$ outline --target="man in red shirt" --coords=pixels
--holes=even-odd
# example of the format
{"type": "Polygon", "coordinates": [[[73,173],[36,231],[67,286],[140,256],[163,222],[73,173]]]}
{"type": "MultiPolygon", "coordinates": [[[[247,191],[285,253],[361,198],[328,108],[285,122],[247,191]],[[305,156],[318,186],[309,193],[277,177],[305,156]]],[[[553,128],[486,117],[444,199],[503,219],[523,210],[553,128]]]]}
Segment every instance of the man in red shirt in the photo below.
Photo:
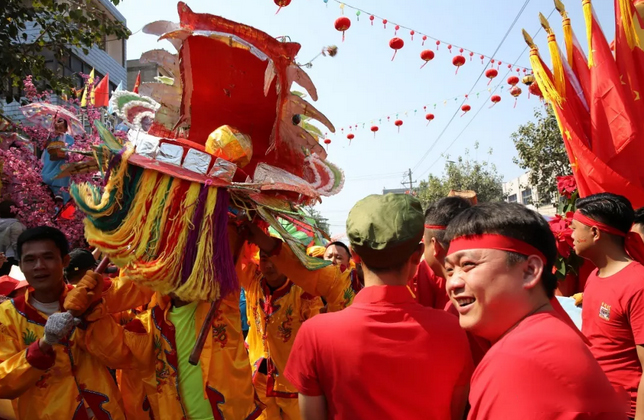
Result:
{"type": "Polygon", "coordinates": [[[304,420],[348,419],[355,420],[392,419],[462,419],[472,364],[467,338],[453,315],[422,306],[415,301],[407,285],[414,273],[423,253],[423,215],[419,200],[404,194],[371,195],[358,202],[350,212],[347,222],[347,233],[353,250],[362,260],[366,287],[356,295],[353,305],[339,312],[319,315],[304,323],[297,336],[284,374],[299,391],[301,412],[304,420]]]}
{"type": "Polygon", "coordinates": [[[449,301],[445,287],[444,261],[449,243],[445,241],[445,230],[450,221],[464,210],[471,207],[470,202],[460,197],[446,197],[430,204],[425,213],[424,235],[423,239],[425,244],[424,259],[419,265],[413,280],[417,301],[425,306],[443,310],[449,301]]]}
{"type": "Polygon", "coordinates": [[[459,314],[460,325],[465,329],[491,342],[492,346],[474,372],[471,383],[469,420],[521,419],[526,420],[570,420],[574,419],[607,420],[625,419],[625,408],[588,348],[579,335],[556,314],[550,304],[557,282],[552,270],[556,254],[554,237],[546,221],[538,214],[518,204],[504,203],[484,203],[466,210],[449,223],[447,234],[450,244],[446,261],[448,293],[459,314]]]}
{"type": "Polygon", "coordinates": [[[644,267],[630,258],[625,247],[625,239],[633,224],[634,212],[629,201],[625,198],[614,194],[602,193],[579,199],[576,204],[577,208],[572,224],[575,253],[591,262],[598,268],[592,272],[586,283],[583,300],[582,315],[582,331],[591,343],[591,351],[612,383],[618,390],[625,390],[630,396],[630,408],[628,412],[630,418],[644,419],[644,387],[642,383],[642,367],[644,363],[644,267]]]}

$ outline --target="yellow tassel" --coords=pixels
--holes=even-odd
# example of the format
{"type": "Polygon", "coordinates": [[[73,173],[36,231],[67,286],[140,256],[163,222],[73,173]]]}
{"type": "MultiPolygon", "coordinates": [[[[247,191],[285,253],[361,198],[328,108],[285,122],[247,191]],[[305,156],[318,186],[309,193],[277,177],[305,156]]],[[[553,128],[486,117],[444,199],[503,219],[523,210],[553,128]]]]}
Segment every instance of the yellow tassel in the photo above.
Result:
{"type": "Polygon", "coordinates": [[[621,15],[622,25],[623,26],[628,44],[632,51],[640,42],[639,37],[634,25],[634,12],[631,8],[632,4],[632,0],[619,0],[619,7],[621,11],[621,15]]]}
{"type": "Polygon", "coordinates": [[[167,197],[167,192],[168,184],[172,181],[172,177],[168,175],[163,175],[160,180],[153,196],[147,202],[151,201],[148,212],[145,216],[144,225],[142,229],[142,235],[137,247],[134,252],[134,257],[138,259],[143,257],[146,254],[151,243],[151,236],[154,232],[155,227],[162,216],[162,212],[164,208],[163,204],[167,197]]]}
{"type": "Polygon", "coordinates": [[[553,68],[553,74],[555,86],[560,96],[565,97],[566,92],[565,78],[565,74],[562,60],[559,48],[554,34],[548,35],[548,45],[551,57],[553,68]]]}
{"type": "Polygon", "coordinates": [[[170,212],[170,208],[174,200],[177,199],[178,194],[183,181],[178,178],[171,178],[171,185],[165,196],[165,200],[162,206],[162,209],[154,235],[150,239],[150,243],[148,248],[146,261],[153,259],[159,252],[159,247],[161,243],[162,235],[165,231],[169,212],[170,212]]]}
{"type": "Polygon", "coordinates": [[[213,264],[213,258],[215,251],[213,244],[214,227],[213,224],[213,216],[216,206],[218,189],[210,186],[206,200],[206,208],[201,226],[197,244],[197,254],[195,260],[194,267],[198,267],[198,269],[193,269],[190,276],[185,283],[173,292],[182,299],[187,301],[202,300],[213,300],[217,299],[219,294],[217,284],[214,280],[215,272],[215,268],[213,264]]]}
{"type": "Polygon", "coordinates": [[[570,18],[565,18],[563,21],[563,30],[568,62],[573,67],[573,54],[574,50],[573,45],[573,30],[572,30],[570,18]]]}
{"type": "Polygon", "coordinates": [[[594,66],[593,53],[592,37],[593,23],[593,12],[592,5],[590,0],[583,0],[583,12],[586,25],[587,38],[588,42],[588,65],[590,69],[594,66]]]}
{"type": "Polygon", "coordinates": [[[548,102],[559,107],[562,106],[563,99],[557,90],[551,79],[548,75],[544,67],[537,48],[536,47],[531,49],[530,54],[530,60],[535,78],[544,97],[548,102]]]}

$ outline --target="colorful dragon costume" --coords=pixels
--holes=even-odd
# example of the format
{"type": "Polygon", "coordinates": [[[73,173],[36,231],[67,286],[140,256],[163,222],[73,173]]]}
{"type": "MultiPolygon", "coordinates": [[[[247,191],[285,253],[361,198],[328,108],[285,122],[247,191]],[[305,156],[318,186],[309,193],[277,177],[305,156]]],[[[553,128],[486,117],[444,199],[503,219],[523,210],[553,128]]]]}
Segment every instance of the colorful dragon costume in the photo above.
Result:
{"type": "Polygon", "coordinates": [[[131,112],[154,112],[155,119],[148,133],[130,135],[130,142],[122,142],[97,123],[103,143],[95,149],[95,155],[106,180],[103,189],[87,184],[72,186],[71,193],[78,206],[87,216],[85,221],[86,237],[90,245],[97,247],[131,279],[164,294],[173,293],[182,300],[215,300],[238,287],[226,229],[230,214],[259,215],[280,233],[301,261],[311,270],[326,265],[325,261],[307,257],[304,249],[277,221],[281,215],[307,224],[295,206],[313,203],[340,190],[343,183],[342,171],[326,161],[326,154],[317,137],[299,125],[300,116],[319,121],[333,133],[334,127],[325,116],[290,89],[294,82],[303,87],[314,101],[318,97],[310,77],[294,62],[301,45],[291,42],[282,42],[254,28],[213,15],[195,13],[181,1],[178,6],[180,23],[160,21],[147,25],[143,31],[169,41],[177,50],[176,55],[160,49],[144,53],[141,61],[155,62],[173,77],[142,85],[140,91],[161,106],[143,104],[145,109],[131,112]]]}

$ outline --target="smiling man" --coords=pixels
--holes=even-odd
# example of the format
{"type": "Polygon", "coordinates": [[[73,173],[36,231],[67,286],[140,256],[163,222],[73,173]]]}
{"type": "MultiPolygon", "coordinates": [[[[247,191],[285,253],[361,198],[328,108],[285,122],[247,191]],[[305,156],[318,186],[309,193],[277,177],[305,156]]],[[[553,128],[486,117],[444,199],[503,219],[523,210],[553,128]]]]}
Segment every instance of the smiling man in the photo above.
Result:
{"type": "Polygon", "coordinates": [[[549,303],[556,287],[556,278],[551,274],[556,253],[555,239],[547,223],[540,215],[518,204],[502,203],[485,203],[464,211],[449,224],[447,234],[450,244],[446,262],[448,294],[459,313],[460,324],[465,329],[494,343],[473,374],[470,395],[470,420],[491,419],[553,420],[592,419],[612,420],[625,419],[625,408],[586,345],[573,329],[559,318],[549,303]]]}

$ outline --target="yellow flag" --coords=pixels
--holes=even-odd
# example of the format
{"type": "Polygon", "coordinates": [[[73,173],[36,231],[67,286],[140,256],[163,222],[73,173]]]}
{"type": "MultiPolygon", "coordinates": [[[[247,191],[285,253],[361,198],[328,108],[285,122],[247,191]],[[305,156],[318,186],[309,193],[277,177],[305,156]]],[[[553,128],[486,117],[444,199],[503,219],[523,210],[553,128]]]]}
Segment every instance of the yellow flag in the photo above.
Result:
{"type": "MultiPolygon", "coordinates": [[[[94,67],[90,73],[89,78],[85,86],[82,97],[81,102],[81,107],[86,107],[87,105],[87,96],[88,86],[92,86],[94,82],[95,75],[94,72],[94,67]]],[[[90,104],[93,104],[94,100],[94,98],[93,87],[90,96],[90,104]]]]}

